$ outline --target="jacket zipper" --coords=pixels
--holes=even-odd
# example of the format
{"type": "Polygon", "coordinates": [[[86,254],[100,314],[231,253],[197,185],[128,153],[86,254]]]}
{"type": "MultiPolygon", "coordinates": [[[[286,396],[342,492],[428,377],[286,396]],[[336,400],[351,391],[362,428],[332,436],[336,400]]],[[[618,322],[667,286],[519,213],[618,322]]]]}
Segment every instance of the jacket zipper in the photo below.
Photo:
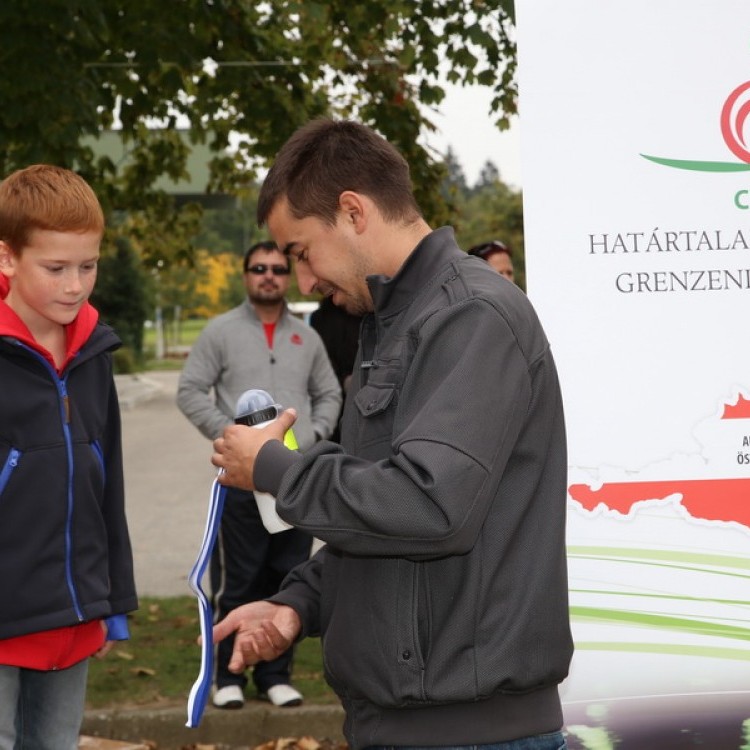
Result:
{"type": "Polygon", "coordinates": [[[364,318],[361,324],[360,331],[360,339],[362,351],[360,366],[361,378],[360,387],[366,385],[369,378],[369,370],[377,366],[378,333],[377,322],[372,314],[369,318],[364,318]]]}
{"type": "Polygon", "coordinates": [[[18,460],[21,454],[19,450],[11,447],[7,458],[5,464],[0,472],[0,494],[1,496],[9,479],[13,471],[18,466],[18,460]]]}
{"type": "Polygon", "coordinates": [[[94,440],[90,444],[99,464],[102,474],[102,476],[106,484],[106,468],[103,450],[98,440],[94,440]]]}
{"type": "Polygon", "coordinates": [[[72,519],[74,506],[73,487],[73,457],[72,440],[70,430],[70,406],[66,378],[60,378],[55,370],[46,359],[33,349],[20,342],[18,343],[39,360],[49,372],[58,392],[62,426],[65,440],[68,463],[67,496],[67,507],[65,529],[65,566],[66,582],[76,615],[79,621],[83,622],[85,620],[73,579],[72,566],[72,519]]]}

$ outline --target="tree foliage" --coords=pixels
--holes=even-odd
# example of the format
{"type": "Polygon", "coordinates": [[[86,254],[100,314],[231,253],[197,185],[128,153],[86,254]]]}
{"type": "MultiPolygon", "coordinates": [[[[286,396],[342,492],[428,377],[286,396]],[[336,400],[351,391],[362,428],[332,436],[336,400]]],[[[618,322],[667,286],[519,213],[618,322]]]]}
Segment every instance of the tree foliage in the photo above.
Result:
{"type": "Polygon", "coordinates": [[[125,238],[118,238],[112,254],[101,259],[98,271],[98,280],[91,300],[99,312],[102,320],[115,328],[124,345],[137,356],[142,350],[143,338],[143,323],[148,311],[148,297],[139,268],[139,257],[125,238]]]}
{"type": "Polygon", "coordinates": [[[208,190],[235,193],[254,176],[256,167],[267,165],[281,144],[300,124],[317,115],[353,116],[373,126],[403,151],[411,166],[418,196],[429,220],[442,224],[451,210],[439,193],[444,167],[420,146],[420,133],[433,127],[423,106],[436,106],[445,94],[437,79],[441,68],[450,82],[485,84],[492,92],[491,114],[502,127],[515,109],[515,46],[510,36],[513,3],[509,0],[382,0],[376,4],[338,0],[270,0],[261,4],[246,0],[76,0],[15,0],[0,5],[0,174],[38,161],[75,167],[94,184],[108,211],[142,212],[150,227],[172,235],[178,228],[174,206],[154,188],[159,177],[183,178],[191,143],[206,143],[212,152],[208,190]],[[87,139],[118,124],[128,151],[127,163],[119,164],[98,154],[87,139]],[[175,132],[178,125],[189,130],[189,143],[175,132]]]}
{"type": "MultiPolygon", "coordinates": [[[[12,0],[0,4],[0,177],[32,163],[47,162],[76,169],[93,185],[110,220],[104,252],[114,257],[117,240],[126,239],[146,271],[144,288],[151,289],[150,309],[156,304],[152,270],[159,279],[162,305],[177,294],[196,294],[190,275],[195,239],[201,230],[201,209],[194,204],[178,205],[159,187],[160,181],[187,179],[188,158],[197,145],[210,150],[206,191],[248,198],[279,148],[297,127],[315,116],[353,117],[373,127],[399,148],[410,164],[418,202],[432,225],[451,223],[457,214],[453,196],[441,190],[447,169],[439,155],[426,151],[421,137],[433,129],[431,114],[446,94],[440,82],[485,85],[491,93],[489,114],[502,129],[516,111],[515,56],[512,0],[384,0],[362,3],[340,0],[163,0],[12,0]],[[96,145],[101,132],[117,128],[124,144],[122,159],[106,155],[96,145]]],[[[258,231],[242,226],[245,241],[258,231]]],[[[208,236],[197,247],[214,244],[208,236]]]]}
{"type": "Polygon", "coordinates": [[[269,239],[267,228],[258,228],[255,219],[255,214],[259,184],[251,184],[231,207],[211,208],[204,210],[199,231],[192,240],[196,248],[205,250],[210,254],[233,253],[241,257],[252,244],[269,239]]]}
{"type": "Polygon", "coordinates": [[[511,248],[516,282],[525,290],[525,256],[522,193],[504,183],[500,176],[500,172],[494,163],[488,161],[484,166],[475,185],[459,192],[457,199],[456,235],[460,246],[467,249],[474,245],[496,239],[502,241],[511,248]]]}
{"type": "Polygon", "coordinates": [[[442,186],[442,194],[447,201],[453,202],[456,196],[468,193],[468,185],[464,171],[452,146],[448,145],[444,159],[445,175],[442,186]]]}
{"type": "Polygon", "coordinates": [[[217,311],[230,308],[240,303],[246,295],[242,279],[241,264],[241,258],[235,253],[228,253],[210,254],[203,250],[199,250],[199,265],[205,272],[196,287],[196,291],[200,299],[204,300],[203,304],[188,306],[185,313],[191,316],[207,318],[215,315],[217,311]]]}

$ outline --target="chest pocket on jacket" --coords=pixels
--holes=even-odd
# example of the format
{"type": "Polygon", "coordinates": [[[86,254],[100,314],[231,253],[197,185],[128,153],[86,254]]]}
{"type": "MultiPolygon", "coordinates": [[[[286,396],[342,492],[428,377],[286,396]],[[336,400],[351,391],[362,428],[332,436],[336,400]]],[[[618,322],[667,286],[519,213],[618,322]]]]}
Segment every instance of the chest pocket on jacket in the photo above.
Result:
{"type": "Polygon", "coordinates": [[[388,452],[383,452],[383,444],[389,444],[392,436],[395,407],[398,399],[395,385],[388,383],[377,384],[371,381],[360,389],[354,398],[354,402],[359,414],[359,433],[357,437],[358,449],[356,453],[362,457],[377,460],[383,458],[388,452]]]}

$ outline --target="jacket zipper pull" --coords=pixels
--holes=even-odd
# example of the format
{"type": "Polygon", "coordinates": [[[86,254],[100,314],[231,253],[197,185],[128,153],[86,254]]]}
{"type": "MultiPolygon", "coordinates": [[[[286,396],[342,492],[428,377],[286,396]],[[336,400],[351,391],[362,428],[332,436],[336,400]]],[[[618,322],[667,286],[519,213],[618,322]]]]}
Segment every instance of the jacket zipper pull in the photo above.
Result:
{"type": "Polygon", "coordinates": [[[64,379],[60,381],[59,389],[62,402],[63,409],[64,415],[64,420],[65,424],[70,424],[70,406],[69,395],[67,391],[66,381],[64,379]]]}

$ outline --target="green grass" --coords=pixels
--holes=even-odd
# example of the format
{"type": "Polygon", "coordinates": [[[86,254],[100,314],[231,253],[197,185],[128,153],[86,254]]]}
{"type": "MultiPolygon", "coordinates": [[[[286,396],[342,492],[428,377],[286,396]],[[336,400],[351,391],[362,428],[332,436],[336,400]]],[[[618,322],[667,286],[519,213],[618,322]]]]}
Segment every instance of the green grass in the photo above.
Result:
{"type": "Polygon", "coordinates": [[[164,342],[166,358],[155,359],[156,345],[156,330],[152,327],[144,329],[143,348],[143,367],[147,370],[177,370],[182,369],[188,348],[193,344],[200,334],[208,321],[204,319],[188,319],[180,322],[178,327],[171,321],[164,321],[164,342]]]}
{"type": "MultiPolygon", "coordinates": [[[[131,640],[117,644],[105,659],[90,659],[87,699],[87,708],[103,708],[127,705],[170,705],[185,702],[198,673],[200,660],[200,649],[196,641],[199,634],[198,607],[196,599],[187,596],[168,598],[142,598],[139,610],[129,617],[131,640]]],[[[321,650],[319,640],[310,638],[303,641],[296,648],[292,683],[303,693],[307,704],[335,704],[339,701],[323,679],[321,650]]],[[[253,688],[249,686],[247,692],[248,699],[253,697],[253,688]]]]}
{"type": "Polygon", "coordinates": [[[146,372],[153,371],[180,371],[184,367],[185,361],[185,357],[173,357],[165,359],[155,359],[151,357],[145,359],[141,369],[146,372]]]}
{"type": "MultiPolygon", "coordinates": [[[[187,346],[192,345],[203,329],[208,321],[204,319],[187,319],[179,323],[179,327],[175,329],[174,323],[170,321],[165,321],[164,326],[165,336],[168,344],[187,346]]],[[[156,331],[154,327],[144,328],[144,349],[154,349],[156,342],[156,331]]]]}

